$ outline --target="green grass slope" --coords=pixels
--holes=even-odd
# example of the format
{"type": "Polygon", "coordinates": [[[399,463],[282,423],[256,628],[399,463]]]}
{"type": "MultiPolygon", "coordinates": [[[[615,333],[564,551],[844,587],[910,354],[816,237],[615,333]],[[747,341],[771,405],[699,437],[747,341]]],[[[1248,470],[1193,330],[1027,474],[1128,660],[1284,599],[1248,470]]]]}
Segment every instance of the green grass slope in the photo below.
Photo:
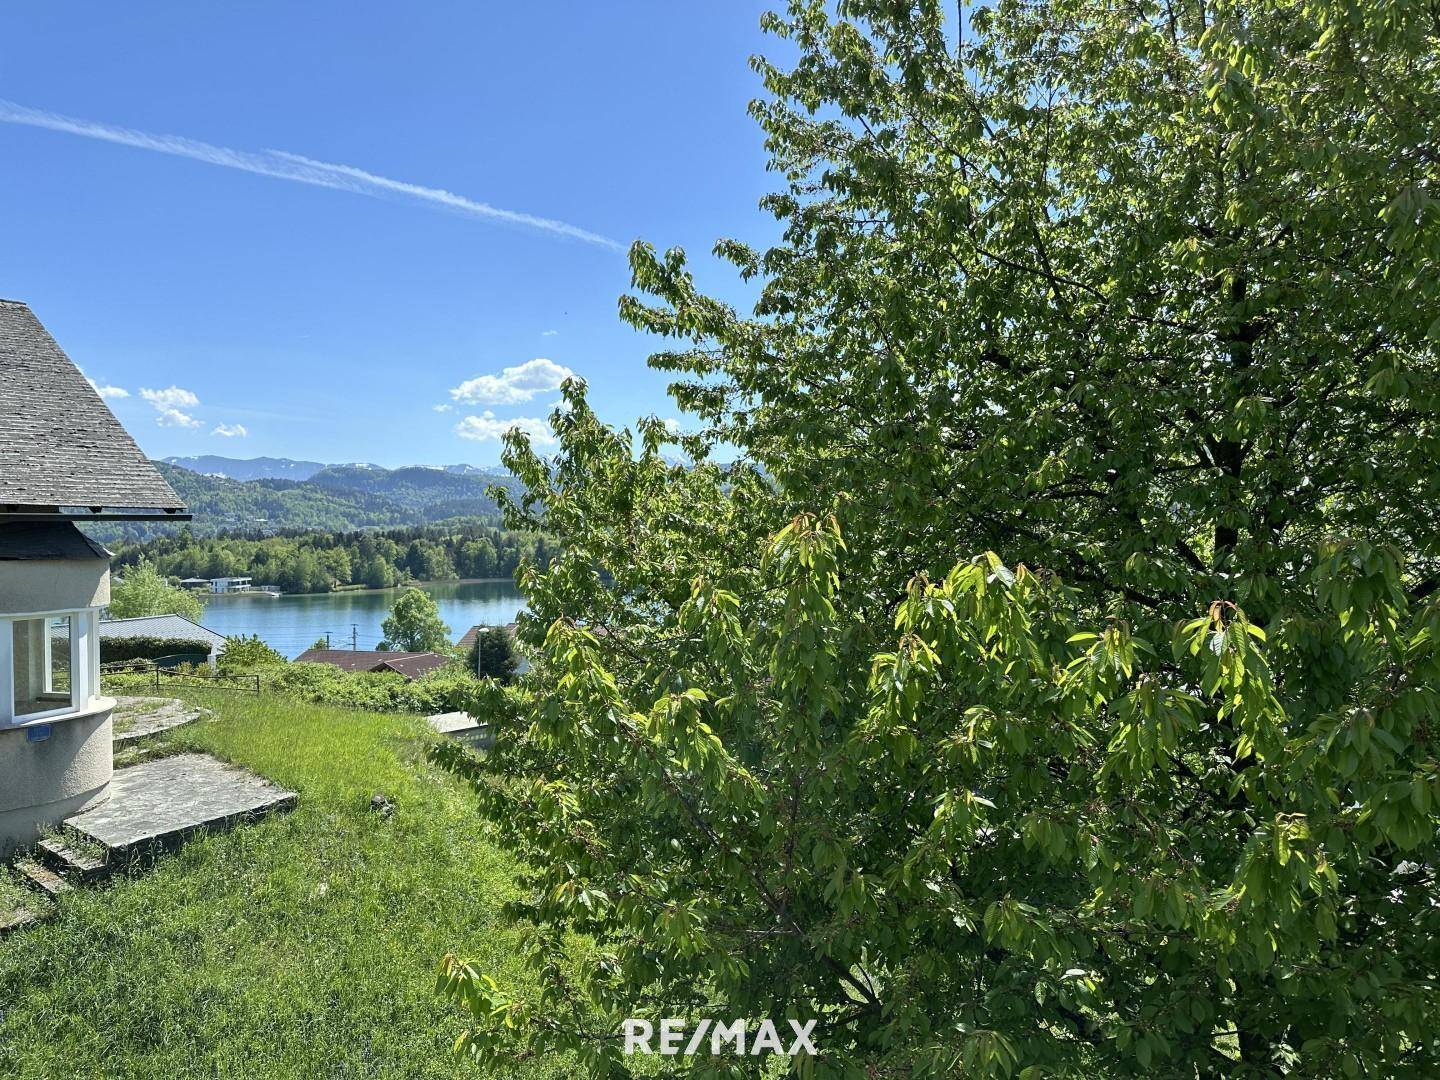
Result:
{"type": "MultiPolygon", "coordinates": [[[[66,895],[55,920],[0,942],[0,1078],[34,1080],[69,1078],[416,1078],[478,1075],[473,1067],[455,1061],[448,1050],[464,1019],[432,991],[436,960],[449,949],[475,958],[514,988],[528,986],[512,933],[499,918],[500,905],[513,894],[512,865],[484,839],[462,786],[424,761],[426,730],[418,719],[353,712],[276,698],[213,693],[205,700],[216,716],[173,733],[170,747],[205,750],[252,769],[301,794],[294,812],[193,842],[149,870],[66,895]],[[377,791],[395,801],[395,813],[383,818],[368,806],[377,791]]],[[[567,1076],[569,1062],[534,1062],[519,1076],[567,1076]]]]}

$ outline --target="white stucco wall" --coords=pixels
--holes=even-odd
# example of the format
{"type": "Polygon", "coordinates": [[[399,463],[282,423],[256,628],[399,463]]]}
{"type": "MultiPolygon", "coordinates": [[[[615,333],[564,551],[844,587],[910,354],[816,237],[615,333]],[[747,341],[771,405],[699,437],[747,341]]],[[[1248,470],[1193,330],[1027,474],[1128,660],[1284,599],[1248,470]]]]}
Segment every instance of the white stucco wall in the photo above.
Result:
{"type": "Polygon", "coordinates": [[[102,697],[81,713],[35,725],[0,728],[0,860],[8,857],[15,849],[31,845],[45,828],[56,826],[66,818],[106,800],[113,771],[113,734],[111,716],[115,701],[102,697]],[[38,742],[29,739],[48,728],[48,735],[38,742]]]}
{"type": "Polygon", "coordinates": [[[90,608],[108,605],[110,598],[109,563],[104,559],[57,560],[0,560],[0,615],[90,608]]]}

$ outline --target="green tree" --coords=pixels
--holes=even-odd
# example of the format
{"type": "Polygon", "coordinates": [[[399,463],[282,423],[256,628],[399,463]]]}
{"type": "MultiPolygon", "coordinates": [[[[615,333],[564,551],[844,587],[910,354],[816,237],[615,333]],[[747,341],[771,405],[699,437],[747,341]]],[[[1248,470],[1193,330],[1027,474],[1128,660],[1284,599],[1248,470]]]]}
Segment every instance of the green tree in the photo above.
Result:
{"type": "Polygon", "coordinates": [[[668,466],[659,422],[641,422],[639,443],[598,423],[576,385],[554,420],[560,452],[543,461],[512,437],[505,460],[530,489],[507,523],[554,536],[556,560],[522,573],[536,673],[499,703],[501,736],[483,769],[464,760],[495,830],[530,867],[523,905],[545,997],[521,1000],[450,958],[441,981],[476,1017],[464,1044],[478,1056],[568,1047],[595,1073],[624,1069],[615,1034],[623,1017],[817,1018],[818,1075],[1424,1077],[1440,1072],[1437,702],[1440,698],[1440,534],[1436,527],[1440,320],[1440,160],[1433,151],[1440,96],[1435,13],[1425,4],[1283,2],[1122,5],[1082,0],[966,7],[964,32],[943,22],[951,4],[852,0],[839,7],[806,1],[767,23],[799,51],[788,72],[758,61],[770,97],[754,106],[786,190],[768,199],[785,240],[764,254],[727,241],[716,250],[763,284],[753,318],[697,293],[682,253],[634,248],[627,319],[678,344],[652,359],[708,432],[682,440],[696,467],[668,466]],[[566,960],[572,932],[594,953],[577,971],[566,960]],[[722,469],[707,454],[730,447],[741,456],[722,469]]]}
{"type": "Polygon", "coordinates": [[[456,563],[457,572],[466,577],[483,578],[493,576],[496,570],[496,550],[489,540],[482,538],[465,542],[457,552],[456,563]]]}
{"type": "Polygon", "coordinates": [[[383,641],[380,648],[404,651],[427,651],[446,652],[451,646],[449,638],[450,628],[440,619],[436,602],[421,589],[406,589],[392,606],[390,613],[382,623],[383,641]]]}
{"type": "Polygon", "coordinates": [[[153,563],[142,558],[137,564],[125,568],[122,578],[112,584],[110,601],[108,607],[109,615],[114,618],[177,614],[198,622],[203,615],[203,599],[194,593],[173,585],[158,571],[153,563]]]}
{"type": "Polygon", "coordinates": [[[456,576],[455,568],[444,547],[432,541],[417,540],[410,543],[405,556],[405,566],[411,576],[420,581],[430,581],[450,579],[456,576]]]}
{"type": "Polygon", "coordinates": [[[377,554],[370,557],[362,563],[358,579],[369,588],[387,588],[393,586],[396,581],[396,574],[393,566],[387,562],[377,554]]]}
{"type": "Polygon", "coordinates": [[[504,626],[492,626],[481,629],[466,658],[467,668],[481,677],[494,678],[504,685],[513,682],[519,662],[512,633],[504,626]]]}
{"type": "Polygon", "coordinates": [[[349,551],[343,547],[335,547],[325,551],[321,557],[321,564],[324,568],[328,579],[327,584],[350,584],[353,579],[353,566],[349,551]]]}

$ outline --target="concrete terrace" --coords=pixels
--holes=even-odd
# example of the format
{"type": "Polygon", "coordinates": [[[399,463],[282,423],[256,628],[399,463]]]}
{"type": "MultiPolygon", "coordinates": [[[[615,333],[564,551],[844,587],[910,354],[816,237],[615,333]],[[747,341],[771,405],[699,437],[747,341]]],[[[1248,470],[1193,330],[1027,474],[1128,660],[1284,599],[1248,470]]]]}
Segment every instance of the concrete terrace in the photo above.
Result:
{"type": "Polygon", "coordinates": [[[151,847],[169,847],[195,832],[228,828],[243,821],[292,808],[298,796],[250,772],[201,753],[187,753],[153,760],[115,770],[111,786],[111,796],[104,804],[65,820],[66,828],[104,847],[110,856],[122,856],[151,847]]]}

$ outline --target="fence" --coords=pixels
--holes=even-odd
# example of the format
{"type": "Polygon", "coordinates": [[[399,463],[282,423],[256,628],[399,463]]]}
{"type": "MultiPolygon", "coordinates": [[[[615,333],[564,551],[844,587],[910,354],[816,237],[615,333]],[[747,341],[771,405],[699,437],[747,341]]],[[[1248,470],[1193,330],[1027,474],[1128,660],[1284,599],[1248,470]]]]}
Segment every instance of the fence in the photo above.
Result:
{"type": "Polygon", "coordinates": [[[135,659],[102,665],[101,674],[148,673],[153,677],[154,692],[159,695],[163,682],[177,680],[186,685],[204,685],[212,689],[232,690],[258,694],[262,688],[259,674],[202,674],[179,670],[173,663],[184,659],[177,657],[163,657],[155,660],[135,659]]]}

